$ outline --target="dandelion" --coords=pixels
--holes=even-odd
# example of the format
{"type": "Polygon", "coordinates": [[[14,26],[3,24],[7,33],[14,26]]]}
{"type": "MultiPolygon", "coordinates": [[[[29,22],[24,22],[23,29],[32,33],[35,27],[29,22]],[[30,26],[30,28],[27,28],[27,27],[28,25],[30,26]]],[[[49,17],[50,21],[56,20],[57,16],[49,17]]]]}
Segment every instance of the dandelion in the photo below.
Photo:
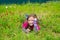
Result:
{"type": "Polygon", "coordinates": [[[6,10],[8,7],[9,6],[6,6],[6,10]]]}

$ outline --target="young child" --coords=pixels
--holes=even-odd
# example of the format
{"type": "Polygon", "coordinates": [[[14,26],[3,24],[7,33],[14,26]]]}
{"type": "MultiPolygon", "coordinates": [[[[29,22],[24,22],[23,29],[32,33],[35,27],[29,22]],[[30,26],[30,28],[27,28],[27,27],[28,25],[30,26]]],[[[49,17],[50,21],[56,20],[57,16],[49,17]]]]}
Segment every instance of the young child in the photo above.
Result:
{"type": "Polygon", "coordinates": [[[22,28],[24,32],[29,33],[29,32],[35,30],[33,31],[37,32],[41,29],[40,28],[38,24],[38,19],[36,15],[34,14],[30,14],[32,15],[29,15],[25,18],[27,18],[22,25],[22,28]]]}

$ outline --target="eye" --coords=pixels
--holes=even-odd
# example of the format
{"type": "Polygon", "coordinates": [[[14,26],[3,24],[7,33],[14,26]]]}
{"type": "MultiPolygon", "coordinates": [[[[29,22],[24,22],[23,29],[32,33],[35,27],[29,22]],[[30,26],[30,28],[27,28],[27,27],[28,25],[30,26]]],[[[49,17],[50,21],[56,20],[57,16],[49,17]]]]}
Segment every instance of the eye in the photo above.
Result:
{"type": "Polygon", "coordinates": [[[33,20],[27,20],[30,21],[35,21],[33,20]]]}

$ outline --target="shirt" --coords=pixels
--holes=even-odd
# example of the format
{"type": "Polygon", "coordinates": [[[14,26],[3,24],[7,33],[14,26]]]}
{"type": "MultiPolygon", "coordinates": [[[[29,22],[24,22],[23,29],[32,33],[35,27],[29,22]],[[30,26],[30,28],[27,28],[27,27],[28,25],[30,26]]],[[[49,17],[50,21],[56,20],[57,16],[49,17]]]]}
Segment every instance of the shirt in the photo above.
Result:
{"type": "MultiPolygon", "coordinates": [[[[26,28],[24,29],[30,28],[32,31],[34,27],[34,24],[33,26],[29,26],[28,22],[26,21],[22,24],[22,28],[26,28]]],[[[36,29],[37,27],[37,30],[40,30],[40,27],[37,23],[36,29]]]]}

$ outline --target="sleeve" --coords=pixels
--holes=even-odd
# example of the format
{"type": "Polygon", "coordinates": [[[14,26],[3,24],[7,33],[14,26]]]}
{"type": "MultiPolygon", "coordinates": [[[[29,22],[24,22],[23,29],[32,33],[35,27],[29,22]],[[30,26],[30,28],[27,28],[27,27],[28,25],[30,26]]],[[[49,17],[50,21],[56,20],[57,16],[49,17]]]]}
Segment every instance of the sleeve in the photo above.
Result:
{"type": "Polygon", "coordinates": [[[23,24],[22,23],[22,28],[27,28],[28,24],[27,20],[26,22],[25,20],[23,24]]]}
{"type": "Polygon", "coordinates": [[[36,18],[34,21],[34,27],[36,30],[40,30],[40,25],[39,27],[38,22],[36,18]]]}
{"type": "Polygon", "coordinates": [[[38,24],[37,29],[38,30],[40,30],[40,26],[38,24]]]}
{"type": "Polygon", "coordinates": [[[35,24],[34,25],[34,29],[38,31],[39,29],[40,31],[40,27],[37,23],[35,24]]]}

